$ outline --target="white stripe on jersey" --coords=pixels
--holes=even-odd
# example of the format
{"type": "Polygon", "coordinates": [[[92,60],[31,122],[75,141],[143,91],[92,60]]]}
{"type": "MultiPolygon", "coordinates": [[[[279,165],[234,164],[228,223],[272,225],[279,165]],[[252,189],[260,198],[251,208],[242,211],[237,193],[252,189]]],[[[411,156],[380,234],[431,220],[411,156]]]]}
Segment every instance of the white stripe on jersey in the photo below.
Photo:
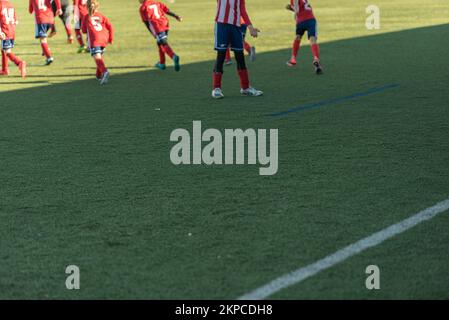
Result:
{"type": "Polygon", "coordinates": [[[218,0],[217,7],[217,16],[216,21],[222,23],[231,24],[235,25],[240,26],[240,20],[241,16],[240,7],[240,0],[218,0]],[[227,20],[226,18],[227,15],[227,20]]]}

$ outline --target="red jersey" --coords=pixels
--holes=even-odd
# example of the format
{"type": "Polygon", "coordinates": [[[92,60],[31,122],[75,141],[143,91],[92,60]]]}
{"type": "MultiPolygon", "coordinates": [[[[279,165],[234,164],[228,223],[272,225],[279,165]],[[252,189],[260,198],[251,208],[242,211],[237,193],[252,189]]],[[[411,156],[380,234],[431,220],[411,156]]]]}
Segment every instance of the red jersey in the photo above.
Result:
{"type": "Polygon", "coordinates": [[[245,0],[217,0],[217,14],[215,20],[216,22],[235,25],[237,26],[241,26],[241,18],[244,22],[244,24],[248,25],[252,24],[246,10],[245,0]]]}
{"type": "Polygon", "coordinates": [[[15,28],[18,22],[15,10],[12,4],[9,2],[5,0],[1,0],[0,3],[0,32],[4,33],[7,40],[14,40],[15,38],[15,28]]]}
{"type": "Polygon", "coordinates": [[[83,17],[86,15],[88,15],[87,0],[73,0],[75,15],[79,17],[83,17]]]}
{"type": "MultiPolygon", "coordinates": [[[[35,19],[37,24],[54,24],[54,16],[52,8],[51,0],[29,0],[29,12],[30,14],[35,13],[35,19]]],[[[60,0],[54,0],[57,8],[59,10],[61,9],[61,5],[60,0]]]]}
{"type": "Polygon", "coordinates": [[[95,12],[92,16],[86,15],[82,21],[81,27],[83,32],[87,34],[88,42],[90,48],[99,47],[106,47],[108,43],[112,43],[114,33],[113,28],[109,20],[99,12],[95,12]]]}
{"type": "Polygon", "coordinates": [[[147,0],[140,6],[140,14],[143,22],[148,24],[148,26],[153,34],[157,35],[159,33],[169,30],[169,21],[167,17],[166,18],[166,13],[169,12],[169,8],[164,4],[160,2],[152,0],[147,0]]]}
{"type": "Polygon", "coordinates": [[[296,14],[296,19],[297,23],[300,23],[311,19],[315,19],[311,5],[308,2],[308,0],[291,0],[291,5],[294,10],[296,14]]]}

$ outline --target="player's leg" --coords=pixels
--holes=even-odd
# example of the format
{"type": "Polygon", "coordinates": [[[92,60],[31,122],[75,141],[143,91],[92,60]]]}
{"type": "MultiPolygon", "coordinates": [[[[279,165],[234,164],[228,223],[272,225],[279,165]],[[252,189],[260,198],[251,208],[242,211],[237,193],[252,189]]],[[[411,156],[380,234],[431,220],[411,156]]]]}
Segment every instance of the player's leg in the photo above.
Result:
{"type": "Polygon", "coordinates": [[[159,61],[160,62],[156,63],[155,67],[161,70],[165,70],[166,68],[166,64],[165,52],[161,44],[158,43],[159,61]]]}
{"type": "Polygon", "coordinates": [[[9,60],[7,56],[5,46],[6,48],[6,41],[4,40],[0,40],[1,44],[2,48],[1,47],[2,59],[2,69],[0,73],[0,75],[9,75],[8,60],[9,60]]]}
{"type": "Polygon", "coordinates": [[[222,89],[222,76],[224,71],[223,68],[226,56],[226,50],[221,49],[223,50],[217,50],[217,56],[213,72],[213,86],[212,97],[218,99],[222,98],[224,97],[221,87],[222,89]]]}
{"type": "Polygon", "coordinates": [[[97,73],[96,71],[97,79],[100,78],[97,76],[101,75],[100,82],[101,86],[107,83],[109,79],[109,72],[105,66],[103,54],[104,48],[100,47],[93,47],[95,48],[91,48],[91,54],[96,64],[97,68],[97,73]]]}
{"type": "Polygon", "coordinates": [[[71,27],[72,29],[71,22],[71,6],[63,6],[62,11],[63,9],[63,13],[60,17],[61,20],[65,28],[66,33],[67,37],[67,41],[69,44],[73,43],[73,39],[72,32],[71,27]]]}
{"type": "Polygon", "coordinates": [[[75,10],[74,16],[75,26],[75,33],[76,39],[79,45],[78,53],[84,53],[88,52],[87,48],[84,42],[81,30],[81,24],[82,18],[79,13],[79,11],[76,7],[75,10]]]}
{"type": "Polygon", "coordinates": [[[314,19],[307,21],[309,22],[308,31],[308,35],[311,47],[311,49],[313,56],[313,66],[314,64],[316,74],[322,74],[323,72],[320,62],[320,51],[319,46],[317,42],[317,38],[318,34],[317,29],[317,24],[315,19],[314,19]]]}
{"type": "MultiPolygon", "coordinates": [[[[56,25],[55,23],[51,26],[50,31],[48,37],[52,37],[56,35],[57,31],[56,29],[56,25]]],[[[56,12],[57,10],[56,3],[57,2],[53,1],[51,3],[53,14],[56,18],[56,12]]]]}
{"type": "Polygon", "coordinates": [[[157,38],[158,44],[160,44],[163,50],[174,62],[174,67],[175,71],[179,71],[180,69],[180,57],[176,54],[175,53],[168,43],[168,31],[157,34],[157,38]]]}
{"type": "Polygon", "coordinates": [[[244,50],[248,53],[250,60],[251,61],[255,61],[256,57],[256,49],[255,47],[250,45],[246,40],[247,27],[248,26],[243,24],[240,28],[242,32],[244,43],[244,50]]]}
{"type": "Polygon", "coordinates": [[[36,32],[35,36],[37,40],[38,38],[42,49],[42,54],[46,57],[46,61],[45,63],[46,65],[50,65],[54,60],[48,45],[47,38],[47,33],[51,28],[52,24],[36,24],[36,32]]]}
{"type": "Polygon", "coordinates": [[[26,62],[21,60],[21,59],[14,55],[13,51],[12,53],[12,49],[14,46],[14,42],[13,40],[9,40],[8,43],[8,45],[4,51],[8,59],[10,60],[19,68],[22,78],[25,78],[26,76],[26,62]]]}
{"type": "Polygon", "coordinates": [[[232,63],[230,51],[231,51],[229,46],[226,51],[225,63],[223,64],[227,65],[231,65],[232,63]]]}
{"type": "Polygon", "coordinates": [[[213,71],[213,84],[212,97],[216,99],[220,99],[224,97],[222,90],[222,76],[224,71],[223,68],[226,57],[226,52],[230,45],[230,30],[229,25],[221,23],[215,23],[215,41],[214,48],[217,52],[216,60],[213,71]]]}
{"type": "Polygon", "coordinates": [[[304,33],[304,29],[300,26],[302,25],[298,25],[296,30],[296,35],[292,45],[292,51],[290,60],[287,63],[287,65],[291,67],[296,65],[297,61],[296,62],[297,56],[299,51],[302,38],[302,37],[304,33]]]}
{"type": "Polygon", "coordinates": [[[243,34],[239,28],[235,26],[231,26],[231,48],[234,52],[235,57],[237,64],[237,72],[240,79],[240,86],[241,88],[240,93],[247,96],[259,96],[263,94],[263,92],[254,88],[250,86],[249,75],[246,65],[245,61],[244,48],[244,43],[243,34]]]}

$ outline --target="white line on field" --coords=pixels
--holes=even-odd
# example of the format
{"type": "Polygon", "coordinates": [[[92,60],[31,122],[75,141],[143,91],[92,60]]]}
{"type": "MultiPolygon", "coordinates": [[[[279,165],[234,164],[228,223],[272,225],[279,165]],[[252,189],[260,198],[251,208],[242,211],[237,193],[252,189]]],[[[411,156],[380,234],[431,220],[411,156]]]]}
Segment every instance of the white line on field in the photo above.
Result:
{"type": "Polygon", "coordinates": [[[264,299],[279,291],[302,281],[351,257],[369,248],[376,246],[389,239],[423,222],[431,219],[443,212],[449,209],[449,198],[432,206],[423,210],[412,216],[371,235],[345,247],[329,255],[322,259],[284,275],[238,298],[240,300],[257,300],[264,299]]]}

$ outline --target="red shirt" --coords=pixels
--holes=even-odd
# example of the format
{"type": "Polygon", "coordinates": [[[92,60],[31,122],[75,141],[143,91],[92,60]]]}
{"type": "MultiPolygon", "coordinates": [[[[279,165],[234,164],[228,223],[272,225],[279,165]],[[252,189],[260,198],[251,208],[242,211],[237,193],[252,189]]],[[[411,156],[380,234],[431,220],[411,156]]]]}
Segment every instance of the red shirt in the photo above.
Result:
{"type": "Polygon", "coordinates": [[[92,16],[86,15],[82,21],[81,27],[83,32],[88,34],[89,48],[98,47],[106,47],[108,43],[112,43],[114,33],[113,28],[109,20],[99,12],[95,12],[92,16]]]}
{"type": "MultiPolygon", "coordinates": [[[[51,0],[29,0],[29,12],[31,15],[34,11],[35,15],[36,23],[39,24],[54,24],[54,16],[51,3],[51,0]]],[[[59,10],[61,9],[61,5],[60,0],[54,0],[57,8],[59,10]]]]}
{"type": "Polygon", "coordinates": [[[164,4],[160,2],[152,0],[147,0],[140,6],[140,14],[143,22],[149,24],[148,26],[153,34],[157,35],[159,33],[169,30],[169,21],[167,17],[166,18],[166,13],[169,12],[169,8],[164,4]]]}
{"type": "Polygon", "coordinates": [[[8,40],[14,40],[15,38],[15,28],[18,22],[15,10],[13,6],[10,2],[4,0],[0,0],[0,31],[3,32],[8,40]]]}
{"type": "Polygon", "coordinates": [[[237,26],[241,26],[241,20],[243,18],[244,24],[248,25],[252,24],[250,19],[247,13],[246,8],[245,0],[217,0],[217,14],[215,20],[216,22],[235,25],[237,26]]]}
{"type": "Polygon", "coordinates": [[[296,19],[297,23],[300,23],[311,19],[315,19],[311,5],[308,2],[308,0],[291,0],[291,5],[294,10],[296,14],[296,19]]]}
{"type": "Polygon", "coordinates": [[[73,0],[73,4],[75,9],[75,15],[77,15],[79,17],[83,17],[86,15],[88,15],[87,0],[73,0]]]}

